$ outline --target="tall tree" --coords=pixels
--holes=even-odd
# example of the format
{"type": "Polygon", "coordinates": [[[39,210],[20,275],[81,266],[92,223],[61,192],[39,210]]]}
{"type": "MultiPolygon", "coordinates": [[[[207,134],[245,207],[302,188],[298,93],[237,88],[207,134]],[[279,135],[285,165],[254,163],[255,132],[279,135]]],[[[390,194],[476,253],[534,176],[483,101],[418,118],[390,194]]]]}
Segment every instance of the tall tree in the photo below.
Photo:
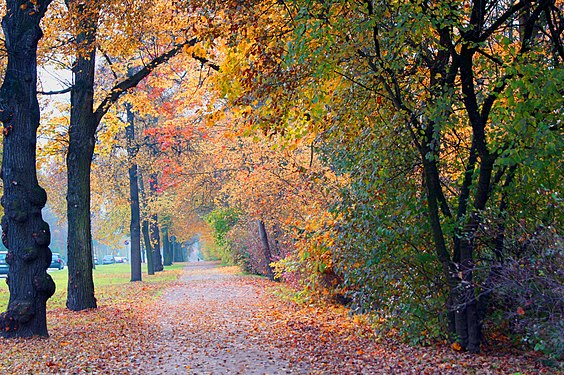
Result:
{"type": "Polygon", "coordinates": [[[127,144],[127,149],[129,164],[128,172],[129,176],[130,200],[130,205],[131,217],[130,222],[131,276],[131,281],[142,281],[141,266],[141,240],[140,217],[139,184],[138,186],[138,167],[135,158],[137,152],[137,148],[135,142],[135,118],[130,105],[126,105],[127,115],[126,140],[127,144]]]}
{"type": "Polygon", "coordinates": [[[171,266],[172,264],[173,259],[172,248],[170,239],[169,234],[169,229],[168,225],[163,225],[163,227],[161,231],[162,233],[163,241],[163,258],[164,260],[163,265],[166,266],[171,266]]]}
{"type": "Polygon", "coordinates": [[[0,92],[0,120],[3,124],[3,152],[1,177],[4,183],[4,194],[1,201],[5,211],[2,221],[2,241],[9,251],[6,260],[10,266],[7,281],[10,293],[10,298],[7,311],[0,315],[0,335],[4,337],[17,337],[48,336],[46,317],[46,302],[55,292],[55,283],[46,271],[51,262],[50,239],[50,227],[42,218],[41,210],[46,205],[47,197],[45,190],[39,186],[36,171],[36,134],[40,119],[40,111],[37,99],[37,47],[42,34],[40,23],[51,1],[50,0],[25,2],[8,0],[6,4],[6,13],[2,21],[8,58],[6,72],[0,92]]]}
{"type": "Polygon", "coordinates": [[[263,220],[257,220],[259,234],[262,246],[264,256],[265,264],[266,262],[267,275],[270,280],[274,280],[274,274],[272,268],[270,264],[272,262],[272,258],[270,246],[266,229],[265,225],[263,220]]]}
{"type": "MultiPolygon", "coordinates": [[[[369,0],[354,2],[336,0],[319,2],[293,0],[278,5],[289,15],[278,24],[290,29],[278,35],[293,35],[292,40],[265,38],[264,33],[237,34],[223,72],[237,71],[237,85],[229,77],[223,91],[240,106],[245,122],[266,132],[280,133],[291,139],[322,134],[325,154],[335,170],[350,181],[336,208],[340,223],[336,258],[368,308],[397,303],[398,287],[411,288],[401,307],[412,306],[413,320],[427,326],[427,319],[421,317],[421,306],[433,299],[436,308],[449,307],[441,316],[449,316],[451,335],[465,351],[478,352],[490,282],[481,283],[503,258],[503,254],[486,246],[501,233],[491,234],[491,221],[502,232],[507,219],[508,197],[514,195],[516,183],[521,186],[520,200],[528,199],[522,191],[533,191],[533,187],[558,191],[557,175],[551,157],[562,147],[560,121],[562,102],[562,2],[552,1],[461,1],[413,2],[369,0]],[[545,178],[535,171],[534,180],[523,175],[538,169],[554,178],[545,178]],[[422,303],[409,300],[416,294],[422,303]],[[428,273],[434,275],[433,283],[429,283],[428,273]],[[517,183],[520,173],[524,182],[517,183]]],[[[437,314],[426,311],[426,317],[436,319],[437,314]]],[[[271,23],[276,14],[261,18],[271,23]]]]}
{"type": "MultiPolygon", "coordinates": [[[[150,233],[151,243],[153,258],[153,267],[155,272],[159,272],[164,270],[162,257],[161,252],[161,243],[159,222],[159,218],[158,213],[154,212],[150,215],[149,224],[149,229],[150,233]]],[[[151,198],[156,199],[157,192],[158,180],[157,173],[151,173],[149,180],[150,190],[150,194],[151,198]]]]}
{"type": "Polygon", "coordinates": [[[94,86],[96,49],[95,45],[100,3],[80,2],[72,0],[66,0],[74,24],[76,41],[76,59],[73,65],[73,85],[71,89],[71,102],[69,132],[69,146],[67,154],[67,208],[68,230],[67,250],[69,275],[68,280],[67,308],[76,311],[97,307],[94,292],[94,285],[92,275],[92,242],[90,208],[90,185],[91,163],[95,145],[95,133],[99,122],[94,115],[94,86]]]}
{"type": "Polygon", "coordinates": [[[96,48],[97,20],[99,16],[100,6],[98,2],[80,2],[76,0],[68,0],[67,4],[75,24],[76,59],[73,68],[74,83],[71,89],[71,114],[69,130],[69,147],[67,157],[68,191],[67,196],[69,235],[68,241],[69,277],[67,308],[77,311],[96,307],[91,263],[92,257],[90,210],[90,170],[94,151],[96,131],[103,117],[114,103],[128,90],[134,87],[157,67],[181,52],[185,46],[194,46],[198,41],[194,38],[185,40],[175,45],[166,52],[156,57],[138,70],[132,75],[116,83],[94,110],[94,83],[96,63],[96,48]]]}

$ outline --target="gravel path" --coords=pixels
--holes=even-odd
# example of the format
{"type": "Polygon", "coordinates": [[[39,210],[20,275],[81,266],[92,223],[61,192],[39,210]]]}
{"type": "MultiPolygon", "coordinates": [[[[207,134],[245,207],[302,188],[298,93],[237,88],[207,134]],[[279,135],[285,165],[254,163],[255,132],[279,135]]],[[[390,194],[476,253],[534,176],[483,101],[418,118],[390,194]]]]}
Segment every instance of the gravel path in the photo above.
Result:
{"type": "Polygon", "coordinates": [[[261,300],[272,297],[263,291],[266,280],[239,276],[235,268],[221,268],[214,262],[198,262],[187,266],[177,285],[167,290],[160,300],[160,304],[155,309],[161,334],[155,342],[153,362],[145,371],[154,374],[301,374],[309,373],[305,365],[291,364],[283,358],[281,350],[273,345],[275,338],[270,337],[261,300]]]}

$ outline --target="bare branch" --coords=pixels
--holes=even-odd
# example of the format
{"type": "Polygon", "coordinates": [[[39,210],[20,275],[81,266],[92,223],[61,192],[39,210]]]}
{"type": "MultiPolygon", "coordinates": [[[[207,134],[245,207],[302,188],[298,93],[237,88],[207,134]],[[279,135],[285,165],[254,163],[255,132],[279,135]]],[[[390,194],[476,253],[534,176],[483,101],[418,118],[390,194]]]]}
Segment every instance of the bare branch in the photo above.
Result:
{"type": "Polygon", "coordinates": [[[42,95],[58,95],[67,93],[71,91],[72,89],[72,85],[71,87],[67,87],[67,88],[55,91],[47,91],[49,92],[41,91],[37,91],[37,94],[42,95]]]}

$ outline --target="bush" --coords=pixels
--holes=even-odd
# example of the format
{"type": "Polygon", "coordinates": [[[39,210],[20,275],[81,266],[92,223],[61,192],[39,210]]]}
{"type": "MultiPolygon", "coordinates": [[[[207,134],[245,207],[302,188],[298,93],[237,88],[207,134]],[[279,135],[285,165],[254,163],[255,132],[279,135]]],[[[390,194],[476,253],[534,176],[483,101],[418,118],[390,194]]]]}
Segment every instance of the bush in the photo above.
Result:
{"type": "Polygon", "coordinates": [[[494,294],[494,307],[501,310],[499,326],[505,325],[509,333],[518,336],[525,343],[534,349],[560,361],[564,358],[564,301],[564,239],[551,227],[541,227],[531,233],[523,233],[515,238],[509,245],[511,255],[505,262],[499,273],[499,282],[494,294]]]}
{"type": "Polygon", "coordinates": [[[221,260],[223,264],[230,265],[235,264],[235,259],[228,239],[226,236],[230,229],[235,226],[239,219],[239,213],[237,210],[230,208],[216,208],[205,217],[205,221],[210,225],[215,242],[215,246],[212,252],[221,260]]]}

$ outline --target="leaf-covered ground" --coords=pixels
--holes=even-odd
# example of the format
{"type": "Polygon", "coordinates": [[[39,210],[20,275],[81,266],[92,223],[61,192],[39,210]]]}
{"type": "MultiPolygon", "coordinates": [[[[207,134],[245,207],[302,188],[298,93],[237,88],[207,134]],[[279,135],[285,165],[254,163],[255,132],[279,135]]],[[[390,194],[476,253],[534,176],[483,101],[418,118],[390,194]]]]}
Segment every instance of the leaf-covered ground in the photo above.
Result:
{"type": "Polygon", "coordinates": [[[58,309],[48,312],[50,339],[0,340],[0,374],[75,374],[84,373],[107,374],[517,374],[555,373],[555,369],[543,366],[535,356],[493,353],[474,356],[454,352],[449,346],[415,348],[391,340],[374,340],[366,323],[348,315],[344,309],[300,306],[281,300],[271,292],[277,285],[261,278],[239,275],[237,268],[219,268],[215,264],[202,262],[189,265],[177,283],[137,283],[122,285],[116,293],[121,298],[102,300],[100,309],[76,313],[58,309]],[[153,297],[165,287],[162,297],[153,297]]]}

